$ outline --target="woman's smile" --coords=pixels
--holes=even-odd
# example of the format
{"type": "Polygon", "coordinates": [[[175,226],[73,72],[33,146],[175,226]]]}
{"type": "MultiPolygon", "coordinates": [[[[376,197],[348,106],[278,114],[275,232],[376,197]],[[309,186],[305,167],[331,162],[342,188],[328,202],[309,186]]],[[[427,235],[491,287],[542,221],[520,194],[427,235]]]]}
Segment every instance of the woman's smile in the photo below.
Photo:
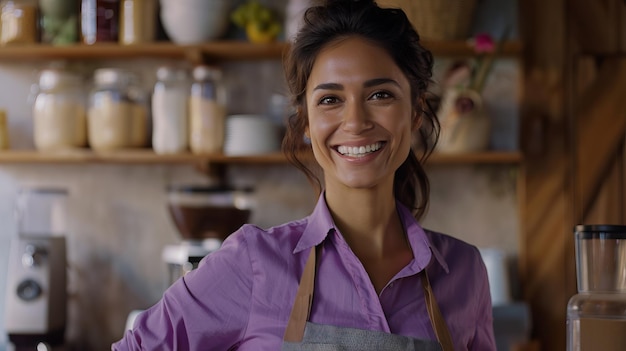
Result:
{"type": "Polygon", "coordinates": [[[376,142],[371,144],[358,146],[348,146],[344,145],[336,146],[335,148],[342,156],[361,158],[376,152],[384,145],[383,142],[376,142]]]}

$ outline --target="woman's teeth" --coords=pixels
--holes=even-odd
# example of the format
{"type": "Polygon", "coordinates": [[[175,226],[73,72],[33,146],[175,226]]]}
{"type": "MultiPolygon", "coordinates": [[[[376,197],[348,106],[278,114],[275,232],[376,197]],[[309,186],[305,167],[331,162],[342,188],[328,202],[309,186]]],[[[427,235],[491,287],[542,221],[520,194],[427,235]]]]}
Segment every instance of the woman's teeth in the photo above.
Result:
{"type": "Polygon", "coordinates": [[[339,146],[337,149],[338,152],[343,155],[353,157],[360,157],[364,156],[369,153],[374,152],[380,149],[382,145],[381,141],[370,145],[362,146],[353,146],[355,147],[347,146],[339,146]]]}

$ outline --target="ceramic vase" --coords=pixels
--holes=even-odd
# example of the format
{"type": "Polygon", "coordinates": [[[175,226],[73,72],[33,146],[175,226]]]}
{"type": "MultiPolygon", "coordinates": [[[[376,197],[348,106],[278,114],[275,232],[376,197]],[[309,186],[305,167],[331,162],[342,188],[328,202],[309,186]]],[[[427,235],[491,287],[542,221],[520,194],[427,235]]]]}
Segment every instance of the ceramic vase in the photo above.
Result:
{"type": "Polygon", "coordinates": [[[482,97],[479,93],[473,90],[463,89],[450,89],[444,93],[443,99],[438,114],[441,125],[441,133],[439,141],[435,150],[442,153],[452,153],[475,152],[485,151],[489,145],[491,126],[491,122],[485,110],[482,97]]]}

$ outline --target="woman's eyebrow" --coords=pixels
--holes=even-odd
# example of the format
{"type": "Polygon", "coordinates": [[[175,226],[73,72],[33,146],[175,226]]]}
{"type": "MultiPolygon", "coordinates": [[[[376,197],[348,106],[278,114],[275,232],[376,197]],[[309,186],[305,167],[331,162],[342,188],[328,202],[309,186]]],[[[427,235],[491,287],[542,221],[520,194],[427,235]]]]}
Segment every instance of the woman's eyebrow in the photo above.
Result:
{"type": "Polygon", "coordinates": [[[363,86],[367,88],[385,84],[390,83],[399,87],[400,87],[399,83],[394,80],[390,78],[377,78],[366,81],[363,85],[363,86]]]}
{"type": "MultiPolygon", "coordinates": [[[[363,87],[367,88],[376,86],[390,83],[399,87],[401,86],[394,80],[390,78],[376,78],[367,81],[363,83],[363,87]]],[[[323,83],[316,86],[313,90],[342,90],[344,89],[343,85],[336,83],[323,83]]]]}
{"type": "Polygon", "coordinates": [[[312,90],[343,90],[343,85],[336,83],[323,83],[318,85],[312,90]]]}

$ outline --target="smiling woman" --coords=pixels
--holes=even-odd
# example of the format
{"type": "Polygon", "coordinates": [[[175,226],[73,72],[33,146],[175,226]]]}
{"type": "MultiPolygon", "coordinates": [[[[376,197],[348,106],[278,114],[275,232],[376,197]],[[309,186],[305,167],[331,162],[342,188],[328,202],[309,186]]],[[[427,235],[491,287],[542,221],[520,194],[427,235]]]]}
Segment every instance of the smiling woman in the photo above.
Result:
{"type": "Polygon", "coordinates": [[[198,267],[172,285],[157,304],[141,315],[123,340],[113,345],[113,350],[279,350],[495,350],[491,304],[485,267],[477,248],[452,237],[423,229],[417,221],[428,207],[428,180],[420,162],[426,159],[434,147],[426,142],[431,135],[438,136],[438,121],[424,102],[434,65],[431,53],[420,45],[419,37],[402,10],[379,8],[373,0],[329,0],[307,10],[304,24],[291,46],[284,66],[296,113],[290,117],[283,148],[289,159],[319,186],[319,200],[312,214],[305,218],[267,229],[246,224],[229,236],[220,249],[205,257],[198,267]],[[322,173],[319,180],[297,151],[309,146],[322,173]],[[411,148],[413,132],[418,131],[425,148],[419,158],[411,148]]]}

